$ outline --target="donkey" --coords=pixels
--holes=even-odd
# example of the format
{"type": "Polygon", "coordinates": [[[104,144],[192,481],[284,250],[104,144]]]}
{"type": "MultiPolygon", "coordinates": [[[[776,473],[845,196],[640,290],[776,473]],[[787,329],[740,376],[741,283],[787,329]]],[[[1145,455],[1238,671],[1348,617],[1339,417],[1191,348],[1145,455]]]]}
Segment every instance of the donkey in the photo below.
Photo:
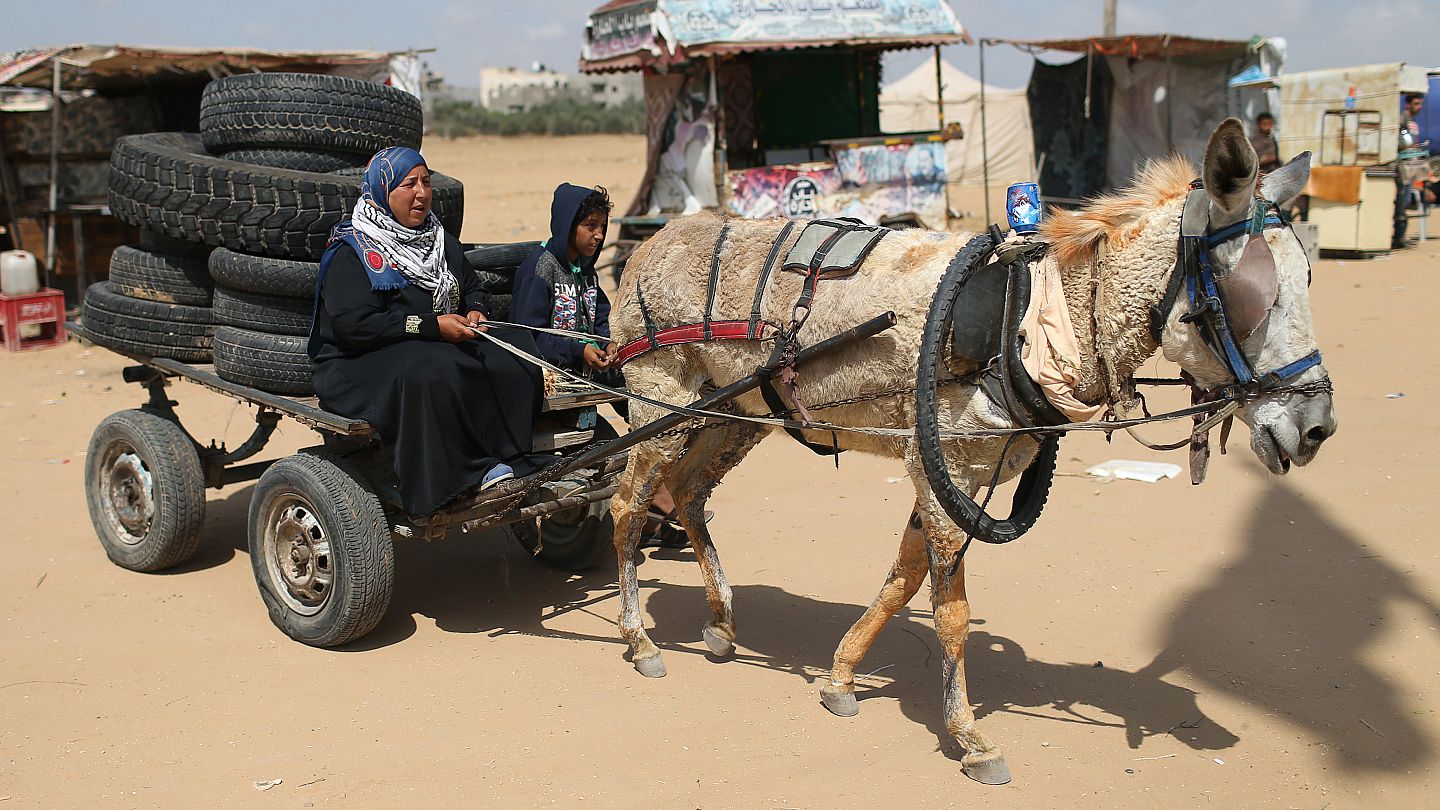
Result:
{"type": "MultiPolygon", "coordinates": [[[[1228,366],[1207,346],[1195,325],[1181,320],[1189,308],[1185,295],[1166,314],[1158,346],[1149,325],[1149,309],[1162,301],[1176,259],[1182,206],[1196,171],[1186,160],[1174,157],[1147,165],[1133,187],[1073,213],[1055,212],[1042,235],[1052,244],[1043,271],[1058,272],[1081,353],[1077,398],[1120,410],[1127,402],[1127,380],[1159,348],[1206,390],[1234,381],[1228,366]]],[[[799,340],[807,346],[888,310],[898,316],[897,326],[853,347],[812,361],[801,371],[804,399],[811,404],[880,396],[826,408],[822,418],[835,425],[912,428],[916,424],[914,386],[923,323],[942,272],[971,235],[912,231],[893,232],[880,241],[852,277],[821,282],[799,340]]],[[[941,645],[946,727],[962,747],[965,774],[988,785],[1007,782],[1011,777],[1000,749],[977,727],[967,693],[963,650],[971,617],[959,551],[966,538],[939,505],[927,481],[914,436],[840,434],[839,447],[903,460],[917,495],[896,559],[878,596],[839,644],[821,703],[838,716],[857,714],[853,671],[886,621],[917,592],[924,572],[930,577],[935,628],[941,645]]],[[[722,479],[770,429],[762,425],[731,421],[657,438],[634,447],[611,502],[619,567],[620,628],[637,670],[649,678],[666,675],[661,654],[642,626],[634,555],[657,483],[666,481],[697,557],[712,615],[700,632],[709,649],[720,658],[732,654],[736,635],[731,592],[703,516],[706,500],[722,479]]],[[[713,317],[742,318],[750,311],[763,261],[782,229],[784,220],[727,220],[711,212],[674,220],[637,250],[628,262],[610,324],[621,344],[645,334],[646,325],[698,323],[707,297],[711,261],[720,262],[713,317]],[[729,226],[724,249],[714,256],[721,225],[729,226]]],[[[1309,178],[1308,154],[1257,182],[1257,159],[1238,120],[1229,118],[1210,137],[1202,170],[1212,229],[1249,218],[1258,195],[1275,204],[1294,199],[1309,178]]],[[[681,404],[696,400],[704,388],[744,377],[766,361],[771,348],[753,340],[678,345],[642,354],[624,368],[628,388],[653,400],[681,404]]],[[[1257,373],[1276,369],[1317,349],[1308,299],[1308,261],[1294,231],[1280,227],[1262,232],[1274,258],[1278,289],[1273,308],[1240,348],[1257,373]]],[[[1310,396],[1281,393],[1248,400],[1238,414],[1251,430],[1251,449],[1274,475],[1308,463],[1337,426],[1329,392],[1310,396]]],[[[1003,440],[989,437],[949,441],[945,452],[957,486],[974,496],[1002,462],[1001,482],[1020,474],[1035,456],[1039,442],[1026,438],[1003,454],[1003,440]]],[[[939,389],[941,429],[960,431],[1016,427],[1002,405],[962,378],[939,389]]],[[[765,291],[764,312],[771,321],[785,321],[801,290],[802,276],[776,272],[765,291]]],[[[1244,239],[1214,247],[1210,260],[1218,272],[1239,262],[1244,239]]],[[[729,404],[736,412],[753,415],[771,412],[753,391],[729,404]]],[[[664,415],[656,406],[636,402],[631,412],[636,427],[664,415]]],[[[1327,371],[1318,362],[1295,379],[1303,384],[1328,381],[1327,371]]]]}

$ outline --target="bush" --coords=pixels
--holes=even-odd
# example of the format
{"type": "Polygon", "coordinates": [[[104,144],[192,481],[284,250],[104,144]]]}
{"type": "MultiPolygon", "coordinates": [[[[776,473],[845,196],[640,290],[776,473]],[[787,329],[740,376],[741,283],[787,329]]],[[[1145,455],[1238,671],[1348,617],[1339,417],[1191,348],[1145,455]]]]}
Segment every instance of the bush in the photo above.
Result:
{"type": "Polygon", "coordinates": [[[643,101],[634,98],[608,109],[599,103],[560,99],[520,112],[509,113],[487,110],[469,102],[436,101],[430,123],[434,135],[453,137],[476,134],[490,134],[506,136],[542,134],[546,135],[609,134],[642,134],[645,130],[645,109],[643,101]]]}

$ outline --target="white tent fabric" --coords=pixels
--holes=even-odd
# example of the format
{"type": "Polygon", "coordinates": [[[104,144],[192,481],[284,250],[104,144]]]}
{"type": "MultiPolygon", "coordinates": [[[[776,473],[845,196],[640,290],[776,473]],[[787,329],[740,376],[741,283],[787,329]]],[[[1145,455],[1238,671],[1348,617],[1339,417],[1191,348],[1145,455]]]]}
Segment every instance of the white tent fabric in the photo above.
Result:
{"type": "MultiPolygon", "coordinates": [[[[1034,180],[1034,147],[1026,91],[997,88],[988,84],[985,89],[985,130],[988,140],[990,183],[993,187],[1034,180]]],[[[984,181],[979,82],[943,59],[941,65],[945,122],[959,122],[965,137],[947,143],[947,170],[949,183],[979,187],[984,181]]],[[[938,126],[935,63],[927,59],[907,75],[886,84],[880,95],[880,123],[882,131],[893,133],[936,130],[938,126]]]]}

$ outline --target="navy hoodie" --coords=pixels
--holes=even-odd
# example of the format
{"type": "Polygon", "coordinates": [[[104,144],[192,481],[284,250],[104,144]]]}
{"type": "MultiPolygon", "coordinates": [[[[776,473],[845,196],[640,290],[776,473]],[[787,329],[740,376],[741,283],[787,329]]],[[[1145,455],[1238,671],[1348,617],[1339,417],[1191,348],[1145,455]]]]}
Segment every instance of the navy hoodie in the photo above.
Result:
{"type": "MultiPolygon", "coordinates": [[[[595,256],[581,256],[578,270],[568,263],[567,256],[580,204],[594,190],[565,183],[555,189],[551,211],[550,236],[547,242],[527,257],[517,271],[509,316],[513,322],[531,326],[563,329],[596,335],[602,348],[608,341],[610,304],[604,292],[599,288],[595,256]]],[[[535,334],[535,340],[541,356],[553,364],[572,369],[583,368],[584,341],[550,334],[535,334]]]]}

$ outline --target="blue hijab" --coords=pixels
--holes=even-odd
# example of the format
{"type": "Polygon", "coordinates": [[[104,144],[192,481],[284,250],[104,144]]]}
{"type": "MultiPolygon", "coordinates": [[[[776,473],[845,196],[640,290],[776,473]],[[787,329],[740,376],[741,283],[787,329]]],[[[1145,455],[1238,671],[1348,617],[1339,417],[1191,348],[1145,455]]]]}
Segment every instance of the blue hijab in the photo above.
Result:
{"type": "MultiPolygon", "coordinates": [[[[407,286],[409,282],[371,238],[356,228],[351,218],[338,224],[332,231],[326,250],[321,260],[317,283],[317,293],[321,287],[334,254],[342,245],[348,245],[356,251],[368,273],[372,290],[396,290],[407,286]]],[[[371,203],[390,220],[396,221],[388,200],[390,194],[415,167],[428,164],[414,148],[395,146],[378,151],[370,160],[363,176],[360,199],[356,207],[371,203]]],[[[420,230],[439,229],[439,223],[432,209],[420,230]]]]}

